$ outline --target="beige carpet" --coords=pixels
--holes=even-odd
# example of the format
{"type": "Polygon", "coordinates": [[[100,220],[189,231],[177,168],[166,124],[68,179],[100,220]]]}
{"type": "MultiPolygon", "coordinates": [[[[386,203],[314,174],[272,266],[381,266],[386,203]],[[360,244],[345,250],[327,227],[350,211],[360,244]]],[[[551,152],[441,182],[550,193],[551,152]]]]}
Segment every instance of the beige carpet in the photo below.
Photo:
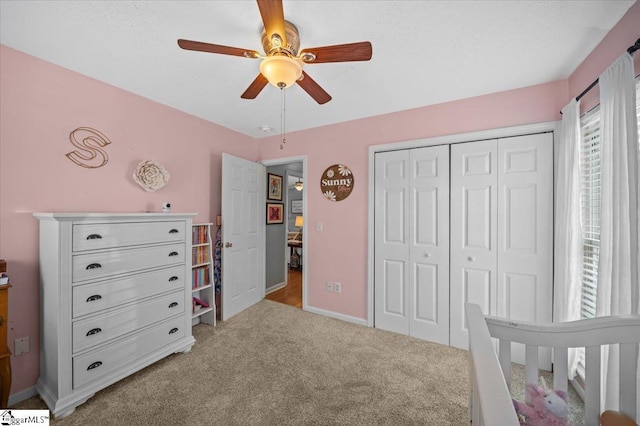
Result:
{"type": "MultiPolygon", "coordinates": [[[[382,424],[405,425],[467,425],[468,378],[468,360],[466,351],[308,313],[292,307],[265,300],[214,328],[204,325],[193,327],[197,342],[189,353],[173,355],[96,394],[67,418],[51,423],[62,425],[360,425],[382,424]]],[[[41,400],[35,396],[13,408],[46,408],[41,400]]]]}

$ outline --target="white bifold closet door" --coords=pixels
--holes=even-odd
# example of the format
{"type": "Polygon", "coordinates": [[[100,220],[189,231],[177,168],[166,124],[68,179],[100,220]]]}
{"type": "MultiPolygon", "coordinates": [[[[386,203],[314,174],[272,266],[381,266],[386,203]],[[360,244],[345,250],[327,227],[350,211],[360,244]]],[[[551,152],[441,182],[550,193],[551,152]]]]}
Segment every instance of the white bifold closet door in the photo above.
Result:
{"type": "MultiPolygon", "coordinates": [[[[553,178],[552,133],[546,133],[501,139],[451,145],[451,276],[450,280],[451,314],[451,346],[468,348],[468,334],[464,312],[464,303],[469,302],[480,304],[485,314],[532,322],[550,322],[552,318],[552,280],[553,178]]],[[[514,359],[524,360],[522,348],[514,347],[514,359]]]]}
{"type": "MultiPolygon", "coordinates": [[[[539,134],[379,153],[375,157],[374,323],[377,327],[462,348],[468,348],[468,335],[464,307],[465,302],[479,303],[485,314],[532,322],[550,322],[552,318],[553,200],[553,133],[539,134]]],[[[513,359],[524,360],[523,349],[514,344],[513,359]]],[[[545,361],[539,367],[549,368],[545,361]]]]}
{"type": "Polygon", "coordinates": [[[449,345],[449,146],[436,146],[416,149],[378,153],[375,159],[375,322],[376,327],[449,345]]]}

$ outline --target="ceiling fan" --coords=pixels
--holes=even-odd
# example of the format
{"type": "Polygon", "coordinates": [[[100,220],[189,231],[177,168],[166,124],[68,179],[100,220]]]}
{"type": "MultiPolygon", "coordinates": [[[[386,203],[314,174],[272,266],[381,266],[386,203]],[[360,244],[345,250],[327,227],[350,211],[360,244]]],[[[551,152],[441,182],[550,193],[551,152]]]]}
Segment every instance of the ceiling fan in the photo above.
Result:
{"type": "Polygon", "coordinates": [[[306,91],[318,104],[323,104],[331,100],[331,96],[302,69],[305,64],[358,61],[369,61],[372,56],[372,45],[369,41],[303,49],[299,51],[300,41],[298,31],[294,24],[284,19],[282,0],[257,0],[258,5],[264,26],[262,33],[262,43],[266,56],[254,50],[226,46],[182,39],[178,39],[178,44],[182,49],[237,56],[254,59],[261,58],[260,73],[240,97],[246,99],[254,99],[264,88],[269,83],[282,89],[296,83],[306,91]]]}

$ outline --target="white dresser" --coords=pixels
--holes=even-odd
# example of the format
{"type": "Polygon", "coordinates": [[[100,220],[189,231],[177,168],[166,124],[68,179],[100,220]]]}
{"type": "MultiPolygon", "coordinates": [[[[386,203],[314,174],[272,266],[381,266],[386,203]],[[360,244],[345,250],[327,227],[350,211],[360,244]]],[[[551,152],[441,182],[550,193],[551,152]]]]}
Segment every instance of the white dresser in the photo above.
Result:
{"type": "Polygon", "coordinates": [[[175,352],[188,352],[195,342],[191,332],[191,231],[193,214],[126,213],[120,214],[77,213],[34,213],[40,224],[40,327],[40,375],[36,388],[54,416],[60,418],[70,414],[96,392],[149,365],[175,352]]]}

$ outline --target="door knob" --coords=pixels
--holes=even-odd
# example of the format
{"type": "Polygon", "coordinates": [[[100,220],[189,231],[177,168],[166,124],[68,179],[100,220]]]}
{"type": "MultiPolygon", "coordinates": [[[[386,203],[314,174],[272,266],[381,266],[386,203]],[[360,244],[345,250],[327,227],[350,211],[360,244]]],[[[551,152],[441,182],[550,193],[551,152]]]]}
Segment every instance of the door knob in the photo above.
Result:
{"type": "Polygon", "coordinates": [[[427,258],[431,257],[431,253],[424,253],[424,257],[427,258]]]}
{"type": "Polygon", "coordinates": [[[475,261],[475,257],[471,256],[468,256],[467,259],[469,261],[475,261]]]}
{"type": "Polygon", "coordinates": [[[225,248],[229,248],[232,247],[232,243],[230,242],[226,242],[225,244],[225,248]]]}

